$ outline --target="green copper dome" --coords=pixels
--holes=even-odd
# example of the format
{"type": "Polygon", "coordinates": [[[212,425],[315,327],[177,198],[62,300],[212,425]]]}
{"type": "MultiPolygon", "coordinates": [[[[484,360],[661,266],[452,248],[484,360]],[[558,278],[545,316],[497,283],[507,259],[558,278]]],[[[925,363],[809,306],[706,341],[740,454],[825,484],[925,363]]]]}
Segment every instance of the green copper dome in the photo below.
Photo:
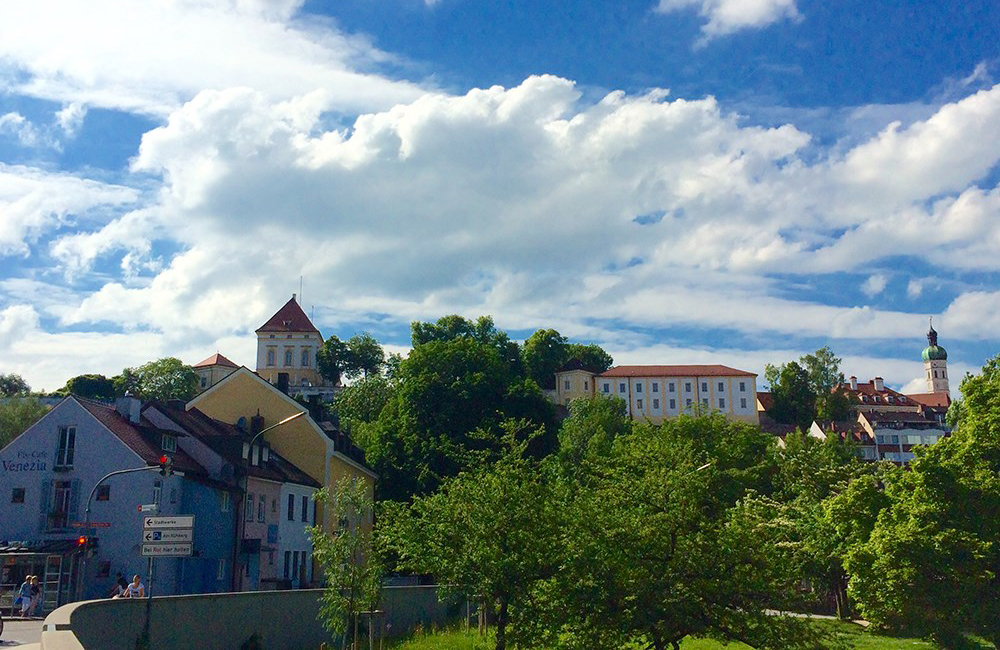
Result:
{"type": "Polygon", "coordinates": [[[943,360],[947,360],[947,353],[944,348],[936,345],[929,346],[923,350],[922,357],[924,361],[943,360]]]}

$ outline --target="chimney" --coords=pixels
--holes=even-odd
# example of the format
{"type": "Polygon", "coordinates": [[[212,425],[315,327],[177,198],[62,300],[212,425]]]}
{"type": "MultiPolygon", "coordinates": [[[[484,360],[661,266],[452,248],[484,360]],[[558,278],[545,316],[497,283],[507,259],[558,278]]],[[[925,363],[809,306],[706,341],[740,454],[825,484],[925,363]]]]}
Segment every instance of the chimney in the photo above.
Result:
{"type": "Polygon", "coordinates": [[[879,377],[875,377],[873,380],[874,389],[878,392],[883,392],[884,388],[883,378],[879,377]]]}
{"type": "Polygon", "coordinates": [[[857,381],[857,377],[855,376],[851,376],[850,379],[851,390],[853,391],[857,391],[858,387],[857,381]]]}
{"type": "Polygon", "coordinates": [[[141,401],[127,393],[124,397],[115,399],[115,410],[124,417],[134,424],[138,424],[140,420],[141,401]]]}
{"type": "Polygon", "coordinates": [[[258,411],[257,415],[251,417],[250,422],[250,434],[255,435],[262,431],[264,427],[263,428],[264,419],[258,411]]]}

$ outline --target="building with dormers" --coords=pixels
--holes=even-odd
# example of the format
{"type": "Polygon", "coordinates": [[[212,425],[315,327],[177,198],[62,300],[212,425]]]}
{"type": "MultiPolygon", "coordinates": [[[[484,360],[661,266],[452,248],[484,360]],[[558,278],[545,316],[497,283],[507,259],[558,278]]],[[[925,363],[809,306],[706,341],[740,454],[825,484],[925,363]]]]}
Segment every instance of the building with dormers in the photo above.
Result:
{"type": "Polygon", "coordinates": [[[275,313],[266,323],[256,330],[258,342],[257,349],[256,371],[259,376],[289,395],[318,396],[324,400],[331,400],[336,387],[321,376],[317,367],[317,355],[323,344],[323,336],[302,309],[293,294],[290,300],[275,313]]]}
{"type": "Polygon", "coordinates": [[[596,373],[578,364],[568,365],[556,372],[556,403],[565,407],[572,399],[597,395],[615,396],[625,400],[627,413],[631,418],[647,420],[657,423],[669,418],[687,414],[719,412],[730,419],[758,424],[756,374],[721,365],[661,365],[617,366],[601,373],[596,373]]]}

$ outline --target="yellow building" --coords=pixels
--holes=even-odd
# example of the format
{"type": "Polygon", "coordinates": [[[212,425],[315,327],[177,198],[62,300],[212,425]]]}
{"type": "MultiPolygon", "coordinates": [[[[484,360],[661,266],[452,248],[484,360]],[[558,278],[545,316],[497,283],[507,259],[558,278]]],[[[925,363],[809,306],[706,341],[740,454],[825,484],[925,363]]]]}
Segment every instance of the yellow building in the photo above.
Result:
{"type": "Polygon", "coordinates": [[[199,378],[199,382],[198,391],[201,392],[213,386],[238,368],[239,366],[218,352],[204,360],[192,366],[199,378]]]}
{"type": "Polygon", "coordinates": [[[756,374],[720,365],[658,365],[616,366],[602,373],[595,373],[577,364],[568,364],[556,373],[556,403],[564,406],[577,397],[591,397],[598,394],[619,397],[626,402],[628,415],[634,419],[648,420],[657,423],[667,418],[685,414],[718,412],[733,420],[758,424],[756,374]]]}
{"type": "MultiPolygon", "coordinates": [[[[324,486],[332,487],[344,476],[367,483],[369,496],[373,498],[376,474],[364,464],[363,456],[346,435],[333,431],[327,431],[309,416],[305,407],[245,367],[241,367],[188,403],[187,408],[196,408],[211,417],[226,423],[255,423],[253,429],[262,430],[300,412],[307,414],[262,434],[268,446],[324,486]]],[[[321,509],[317,514],[317,520],[327,531],[336,532],[338,522],[332,522],[321,509]]],[[[244,455],[250,452],[245,448],[244,455]]]]}
{"type": "Polygon", "coordinates": [[[287,386],[287,392],[292,395],[300,394],[307,396],[316,394],[327,400],[332,399],[334,387],[321,376],[317,368],[317,354],[323,344],[322,335],[298,304],[294,293],[290,300],[256,331],[258,340],[256,370],[257,374],[266,381],[277,386],[287,386]]]}

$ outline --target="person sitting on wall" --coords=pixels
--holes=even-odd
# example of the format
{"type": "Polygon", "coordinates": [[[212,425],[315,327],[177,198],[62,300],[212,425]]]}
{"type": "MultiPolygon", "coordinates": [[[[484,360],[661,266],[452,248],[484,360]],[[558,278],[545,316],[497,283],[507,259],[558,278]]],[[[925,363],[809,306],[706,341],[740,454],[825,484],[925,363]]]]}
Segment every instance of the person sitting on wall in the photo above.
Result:
{"type": "Polygon", "coordinates": [[[117,572],[116,575],[115,581],[111,590],[109,591],[108,596],[112,598],[117,598],[122,597],[128,586],[128,582],[124,578],[122,572],[117,572]]]}
{"type": "Polygon", "coordinates": [[[145,596],[144,587],[140,580],[140,576],[138,574],[134,575],[132,583],[128,584],[122,597],[127,598],[142,598],[145,596]]]}

